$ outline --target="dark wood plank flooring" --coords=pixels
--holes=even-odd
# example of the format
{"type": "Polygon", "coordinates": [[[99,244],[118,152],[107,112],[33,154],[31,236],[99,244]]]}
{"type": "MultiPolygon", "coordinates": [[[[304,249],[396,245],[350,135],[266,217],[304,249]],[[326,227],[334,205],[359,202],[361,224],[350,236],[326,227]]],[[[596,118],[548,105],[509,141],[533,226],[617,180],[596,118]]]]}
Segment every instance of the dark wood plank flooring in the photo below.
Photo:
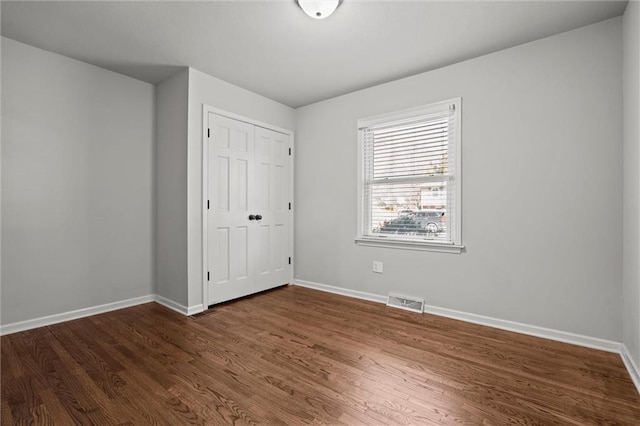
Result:
{"type": "Polygon", "coordinates": [[[414,314],[368,302],[297,287],[286,287],[216,307],[202,315],[189,319],[153,303],[1,337],[1,424],[185,425],[190,424],[388,424],[441,425],[445,424],[498,425],[511,424],[640,425],[640,397],[618,355],[423,314],[414,314]]]}

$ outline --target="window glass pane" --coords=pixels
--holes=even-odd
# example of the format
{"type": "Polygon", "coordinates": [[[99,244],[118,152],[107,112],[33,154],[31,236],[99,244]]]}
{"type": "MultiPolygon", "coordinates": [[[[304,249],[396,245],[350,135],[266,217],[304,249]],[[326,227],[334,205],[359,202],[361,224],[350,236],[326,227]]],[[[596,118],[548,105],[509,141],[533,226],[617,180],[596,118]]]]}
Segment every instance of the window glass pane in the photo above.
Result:
{"type": "Polygon", "coordinates": [[[389,237],[394,236],[406,238],[429,239],[443,241],[450,241],[450,235],[449,218],[447,214],[447,181],[432,181],[419,183],[393,183],[371,184],[371,225],[370,234],[389,237]],[[435,193],[432,188],[438,188],[435,193]]]}

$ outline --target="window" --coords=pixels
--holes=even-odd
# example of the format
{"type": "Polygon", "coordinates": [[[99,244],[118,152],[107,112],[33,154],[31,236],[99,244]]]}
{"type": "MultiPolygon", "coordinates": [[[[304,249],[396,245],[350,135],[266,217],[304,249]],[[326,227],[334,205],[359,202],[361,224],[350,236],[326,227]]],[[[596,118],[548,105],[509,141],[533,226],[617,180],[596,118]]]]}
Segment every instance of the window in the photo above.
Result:
{"type": "Polygon", "coordinates": [[[417,108],[365,119],[358,120],[360,157],[359,168],[359,218],[357,244],[392,246],[408,249],[435,250],[461,252],[460,209],[461,205],[460,130],[461,99],[457,98],[417,108]]]}

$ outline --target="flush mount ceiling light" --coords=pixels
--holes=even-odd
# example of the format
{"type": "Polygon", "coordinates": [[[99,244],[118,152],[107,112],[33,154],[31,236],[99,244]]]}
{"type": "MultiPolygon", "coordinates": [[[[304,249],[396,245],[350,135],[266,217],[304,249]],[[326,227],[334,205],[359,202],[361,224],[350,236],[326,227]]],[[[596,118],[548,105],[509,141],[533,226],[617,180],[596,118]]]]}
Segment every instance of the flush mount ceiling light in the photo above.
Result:
{"type": "Polygon", "coordinates": [[[309,16],[315,19],[322,19],[327,17],[331,15],[336,9],[342,0],[296,0],[301,9],[309,16]]]}

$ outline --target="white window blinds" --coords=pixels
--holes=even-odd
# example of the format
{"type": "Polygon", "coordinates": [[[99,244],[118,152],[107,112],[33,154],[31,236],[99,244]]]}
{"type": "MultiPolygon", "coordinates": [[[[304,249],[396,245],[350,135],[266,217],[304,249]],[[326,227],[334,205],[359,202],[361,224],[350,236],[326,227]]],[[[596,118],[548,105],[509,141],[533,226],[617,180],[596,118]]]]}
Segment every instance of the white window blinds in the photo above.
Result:
{"type": "Polygon", "coordinates": [[[378,118],[360,128],[361,154],[362,192],[362,236],[436,242],[454,244],[459,241],[458,216],[459,174],[457,145],[457,124],[459,99],[426,107],[408,114],[390,116],[388,121],[378,118]]]}

